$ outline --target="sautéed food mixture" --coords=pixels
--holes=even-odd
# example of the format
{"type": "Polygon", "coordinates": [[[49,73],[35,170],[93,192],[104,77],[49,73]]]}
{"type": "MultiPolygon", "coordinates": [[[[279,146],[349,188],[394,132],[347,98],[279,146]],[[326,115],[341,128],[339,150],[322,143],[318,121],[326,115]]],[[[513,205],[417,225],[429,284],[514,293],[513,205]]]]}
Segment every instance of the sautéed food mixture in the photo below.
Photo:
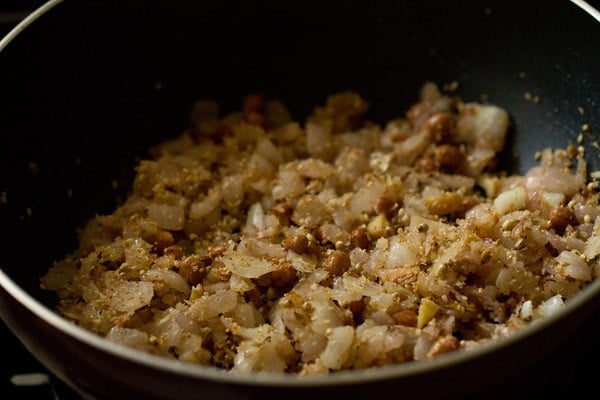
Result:
{"type": "Polygon", "coordinates": [[[240,111],[223,115],[215,101],[199,100],[190,111],[190,126],[182,134],[151,149],[149,158],[139,162],[129,196],[109,215],[97,215],[79,232],[79,248],[55,263],[41,279],[41,286],[59,296],[57,311],[71,321],[114,342],[160,356],[242,373],[272,372],[311,375],[424,360],[506,337],[560,308],[600,274],[600,200],[587,171],[583,148],[577,142],[562,149],[541,149],[536,155],[539,163],[522,176],[498,170],[498,158],[512,123],[506,110],[494,105],[465,101],[429,81],[422,86],[417,102],[400,116],[381,125],[365,118],[369,104],[355,91],[332,94],[302,122],[295,121],[282,103],[254,93],[245,97],[240,111]]]}

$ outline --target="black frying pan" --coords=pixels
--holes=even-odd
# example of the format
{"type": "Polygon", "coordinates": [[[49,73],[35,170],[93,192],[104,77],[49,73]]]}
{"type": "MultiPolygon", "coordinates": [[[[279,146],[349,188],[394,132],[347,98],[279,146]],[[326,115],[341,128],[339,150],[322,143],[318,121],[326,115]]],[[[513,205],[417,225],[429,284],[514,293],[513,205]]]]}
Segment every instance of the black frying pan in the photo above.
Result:
{"type": "MultiPolygon", "coordinates": [[[[591,171],[600,167],[597,150],[591,146],[600,129],[600,24],[592,9],[587,12],[571,1],[368,1],[287,1],[283,2],[187,1],[65,1],[38,18],[0,51],[0,127],[2,142],[0,189],[7,201],[0,205],[2,257],[0,275],[0,314],[11,330],[43,364],[83,394],[99,398],[252,398],[361,397],[379,393],[431,398],[471,394],[489,387],[502,388],[502,380],[518,373],[581,332],[580,327],[599,316],[600,286],[597,281],[560,314],[507,340],[468,354],[453,354],[426,365],[412,365],[308,379],[253,377],[238,378],[119,349],[69,324],[48,310],[56,299],[39,289],[39,279],[53,260],[58,259],[76,246],[75,230],[94,214],[111,212],[119,196],[125,196],[137,157],[144,157],[149,146],[179,134],[186,123],[188,107],[195,98],[210,97],[220,101],[226,109],[237,109],[244,94],[256,91],[281,99],[300,121],[329,94],[344,89],[356,90],[373,105],[369,117],[379,122],[402,114],[415,101],[420,85],[429,79],[440,84],[459,81],[459,94],[464,100],[487,101],[507,108],[515,125],[501,167],[520,173],[534,165],[533,152],[547,146],[562,147],[576,139],[585,123],[592,127],[584,139],[591,171]],[[525,92],[539,97],[539,103],[525,100],[525,92]]],[[[518,379],[524,391],[531,382],[518,379]]]]}

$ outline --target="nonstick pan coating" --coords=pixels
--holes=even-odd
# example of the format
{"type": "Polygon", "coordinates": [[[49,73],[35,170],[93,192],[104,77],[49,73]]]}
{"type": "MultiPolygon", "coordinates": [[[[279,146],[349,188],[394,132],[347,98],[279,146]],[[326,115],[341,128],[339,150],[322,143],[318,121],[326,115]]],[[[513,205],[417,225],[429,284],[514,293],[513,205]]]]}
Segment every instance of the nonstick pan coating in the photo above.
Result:
{"type": "MultiPolygon", "coordinates": [[[[0,207],[2,255],[1,270],[39,303],[51,307],[56,299],[39,289],[39,278],[51,263],[76,247],[76,228],[97,213],[110,213],[118,197],[125,197],[137,157],[143,157],[151,145],[180,133],[185,126],[189,104],[201,96],[219,100],[225,109],[235,110],[246,93],[260,91],[284,101],[296,119],[302,119],[330,93],[353,88],[372,104],[369,118],[380,122],[401,115],[416,98],[420,86],[428,80],[443,84],[457,80],[462,99],[495,103],[509,111],[514,127],[501,165],[512,172],[523,172],[535,164],[534,152],[548,146],[561,147],[576,142],[584,123],[592,128],[583,134],[591,171],[600,167],[597,150],[592,146],[600,130],[600,23],[569,1],[459,1],[392,2],[378,1],[195,2],[64,1],[33,23],[0,53],[0,79],[2,147],[0,189],[6,200],[0,207]],[[539,102],[527,101],[525,93],[537,96],[539,102]]],[[[45,320],[23,318],[30,311],[2,290],[2,315],[32,351],[66,378],[89,391],[100,390],[88,373],[75,377],[76,369],[113,362],[125,370],[132,366],[112,354],[106,355],[88,343],[86,349],[60,329],[46,332],[45,320]],[[93,359],[78,359],[69,369],[41,342],[66,345],[65,354],[80,352],[93,359]]],[[[181,383],[181,399],[193,392],[198,377],[172,378],[187,374],[177,369],[166,372],[159,369],[152,378],[181,383]]],[[[366,385],[349,389],[344,393],[368,393],[375,380],[391,392],[399,380],[391,374],[365,378],[366,385]]],[[[582,314],[573,316],[573,328],[590,312],[598,312],[598,287],[581,304],[582,314]]],[[[562,324],[549,324],[549,347],[571,332],[562,324]]],[[[459,365],[451,375],[459,380],[481,366],[476,362],[469,366],[459,365]]],[[[219,394],[228,381],[221,376],[203,388],[219,394]]],[[[244,399],[254,383],[245,381],[230,394],[244,399]]],[[[513,345],[532,360],[540,354],[524,345],[513,345]]],[[[140,388],[141,372],[132,374],[131,391],[140,388]]],[[[507,361],[495,352],[489,358],[490,365],[507,361]]],[[[308,395],[308,385],[296,394],[308,395]]],[[[126,387],[128,382],[117,382],[115,387],[126,387]]],[[[259,387],[270,387],[272,382],[261,382],[259,387]]],[[[162,391],[150,383],[147,390],[162,391]]],[[[337,393],[331,387],[319,393],[337,393]]],[[[115,379],[110,373],[102,379],[115,379]]]]}

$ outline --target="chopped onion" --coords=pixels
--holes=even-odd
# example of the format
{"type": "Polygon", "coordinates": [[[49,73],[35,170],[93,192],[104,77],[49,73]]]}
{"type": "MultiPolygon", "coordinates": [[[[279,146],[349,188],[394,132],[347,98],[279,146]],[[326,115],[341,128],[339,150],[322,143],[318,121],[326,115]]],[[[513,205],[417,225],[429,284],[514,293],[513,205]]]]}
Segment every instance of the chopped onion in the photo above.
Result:
{"type": "Polygon", "coordinates": [[[231,250],[224,253],[221,260],[227,269],[231,271],[231,272],[244,278],[257,278],[274,270],[275,266],[272,262],[236,251],[231,250]]]}
{"type": "Polygon", "coordinates": [[[339,370],[352,353],[354,341],[354,328],[350,326],[343,326],[332,328],[327,337],[327,345],[325,349],[319,357],[322,364],[326,367],[333,370],[339,370]]]}
{"type": "Polygon", "coordinates": [[[111,306],[115,310],[123,312],[131,312],[149,304],[154,295],[153,285],[149,282],[121,281],[115,288],[113,292],[109,297],[111,306]]]}
{"type": "Polygon", "coordinates": [[[580,185],[575,175],[559,167],[535,167],[530,169],[525,176],[525,186],[528,192],[543,192],[561,193],[570,198],[578,191],[580,185]]]}
{"type": "Polygon", "coordinates": [[[175,230],[175,231],[180,230],[183,228],[185,221],[185,212],[183,206],[174,206],[166,204],[159,204],[153,203],[148,206],[148,214],[151,220],[152,220],[160,227],[164,229],[175,230]]]}
{"type": "Polygon", "coordinates": [[[538,306],[537,313],[541,316],[548,316],[560,310],[564,306],[564,302],[562,296],[558,294],[551,297],[538,306]]]}

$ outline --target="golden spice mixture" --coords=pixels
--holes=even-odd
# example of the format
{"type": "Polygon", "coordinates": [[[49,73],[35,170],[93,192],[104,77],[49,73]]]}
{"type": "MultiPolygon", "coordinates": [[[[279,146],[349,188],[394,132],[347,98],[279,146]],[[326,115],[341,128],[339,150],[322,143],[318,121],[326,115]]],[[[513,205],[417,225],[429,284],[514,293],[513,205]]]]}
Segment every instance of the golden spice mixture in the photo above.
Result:
{"type": "Polygon", "coordinates": [[[538,165],[522,175],[497,172],[497,154],[502,151],[511,122],[507,111],[491,104],[467,103],[429,82],[421,88],[420,99],[403,115],[382,125],[365,119],[368,103],[355,92],[333,94],[303,122],[293,121],[285,105],[257,94],[246,96],[241,111],[222,115],[216,102],[200,100],[191,108],[191,129],[151,150],[154,158],[140,161],[129,196],[112,214],[96,216],[80,233],[79,249],[53,265],[41,281],[42,287],[58,294],[57,312],[77,324],[122,345],[170,358],[244,373],[283,372],[310,375],[422,360],[507,336],[558,309],[600,275],[600,197],[588,180],[583,149],[570,144],[564,149],[540,149],[538,165]]]}

